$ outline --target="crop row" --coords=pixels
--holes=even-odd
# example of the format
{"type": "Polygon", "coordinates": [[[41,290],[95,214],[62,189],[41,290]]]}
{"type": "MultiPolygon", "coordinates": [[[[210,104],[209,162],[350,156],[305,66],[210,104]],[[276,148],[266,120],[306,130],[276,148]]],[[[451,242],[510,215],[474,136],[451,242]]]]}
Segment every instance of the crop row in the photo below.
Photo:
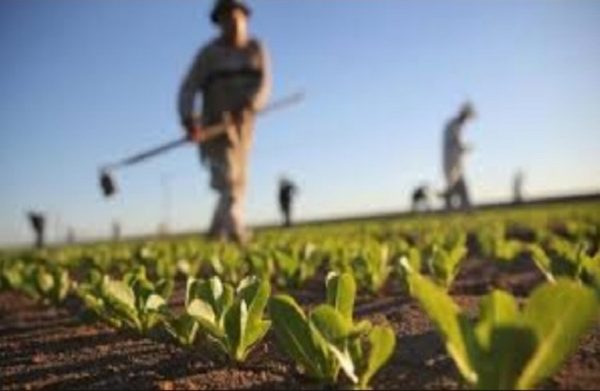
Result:
{"type": "Polygon", "coordinates": [[[377,294],[389,283],[395,283],[399,289],[419,302],[436,327],[466,384],[476,388],[531,388],[554,373],[597,318],[600,293],[600,256],[599,245],[600,220],[597,213],[554,216],[546,211],[538,215],[470,217],[462,220],[444,221],[437,220],[405,222],[401,225],[378,223],[297,230],[292,233],[265,232],[250,247],[244,249],[192,239],[72,247],[36,252],[7,252],[0,255],[0,289],[20,290],[35,299],[59,305],[69,294],[78,298],[88,313],[114,327],[134,330],[145,336],[161,330],[187,349],[199,348],[223,358],[231,365],[244,360],[271,329],[282,351],[295,361],[305,374],[324,384],[342,383],[366,389],[373,375],[388,361],[395,349],[395,334],[385,320],[377,324],[353,318],[356,293],[377,294]],[[478,320],[469,318],[447,294],[467,257],[503,265],[531,259],[548,280],[534,290],[522,309],[510,292],[495,290],[481,300],[478,320]],[[326,300],[306,313],[293,297],[281,292],[325,279],[326,300]],[[184,307],[181,312],[168,304],[177,280],[186,280],[184,307]],[[280,293],[272,294],[272,283],[280,293]]]}

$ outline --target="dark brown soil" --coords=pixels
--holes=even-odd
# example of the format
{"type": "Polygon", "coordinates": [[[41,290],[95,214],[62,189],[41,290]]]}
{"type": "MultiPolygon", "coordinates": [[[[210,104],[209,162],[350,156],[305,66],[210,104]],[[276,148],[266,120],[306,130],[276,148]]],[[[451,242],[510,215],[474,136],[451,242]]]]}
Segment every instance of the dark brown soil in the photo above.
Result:
{"type": "MultiPolygon", "coordinates": [[[[48,388],[53,389],[215,389],[232,388],[277,389],[317,389],[323,387],[302,376],[291,362],[278,349],[272,334],[255,349],[246,363],[236,367],[206,354],[201,342],[192,349],[181,348],[159,332],[146,339],[132,332],[113,329],[100,323],[85,323],[79,303],[72,299],[59,308],[42,306],[17,293],[0,293],[0,389],[5,390],[48,388]]],[[[371,297],[364,295],[357,300],[356,317],[367,317],[375,321],[387,318],[396,331],[397,347],[390,361],[371,382],[375,389],[454,389],[463,387],[458,373],[428,319],[417,304],[391,284],[386,290],[386,296],[371,297]]],[[[499,267],[496,263],[471,260],[466,263],[452,289],[455,299],[471,313],[476,314],[479,298],[495,287],[506,289],[521,297],[526,297],[543,278],[527,259],[499,267]]],[[[582,341],[578,349],[565,364],[560,372],[542,386],[555,389],[596,389],[600,383],[600,322],[582,341]]],[[[306,306],[322,300],[323,292],[312,289],[290,291],[306,306]]],[[[180,286],[171,302],[181,306],[183,293],[180,286]]]]}

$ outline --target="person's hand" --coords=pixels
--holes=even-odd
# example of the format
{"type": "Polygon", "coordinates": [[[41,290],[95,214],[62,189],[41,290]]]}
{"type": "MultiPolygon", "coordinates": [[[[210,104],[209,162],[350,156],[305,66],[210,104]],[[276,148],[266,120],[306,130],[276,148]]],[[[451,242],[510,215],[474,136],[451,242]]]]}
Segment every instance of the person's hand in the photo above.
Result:
{"type": "Polygon", "coordinates": [[[194,121],[190,119],[184,121],[183,125],[186,131],[186,133],[187,139],[191,142],[198,143],[203,140],[202,139],[202,126],[198,124],[194,121]]]}
{"type": "Polygon", "coordinates": [[[253,113],[257,111],[256,108],[256,104],[253,98],[249,97],[245,97],[239,107],[233,111],[239,115],[243,115],[243,113],[253,113]]]}

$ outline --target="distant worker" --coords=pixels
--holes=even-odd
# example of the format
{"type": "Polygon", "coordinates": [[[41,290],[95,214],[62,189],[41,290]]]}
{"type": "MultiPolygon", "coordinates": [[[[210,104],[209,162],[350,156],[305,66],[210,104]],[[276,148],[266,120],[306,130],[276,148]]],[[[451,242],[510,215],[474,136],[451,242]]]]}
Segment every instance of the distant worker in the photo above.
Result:
{"type": "Polygon", "coordinates": [[[430,190],[428,184],[423,184],[415,189],[412,194],[411,200],[412,202],[412,210],[415,212],[422,211],[426,211],[430,210],[430,190]]]}
{"type": "Polygon", "coordinates": [[[521,203],[523,200],[523,186],[524,176],[522,171],[518,170],[515,175],[514,177],[513,184],[513,202],[516,203],[521,203]]]}
{"type": "Polygon", "coordinates": [[[471,203],[463,173],[463,155],[472,149],[462,142],[462,131],[466,122],[475,117],[475,112],[470,102],[464,103],[456,117],[452,118],[447,124],[444,132],[443,149],[443,168],[447,185],[446,190],[442,193],[445,200],[446,209],[451,209],[456,208],[467,209],[471,207],[471,203]],[[458,201],[458,205],[455,205],[455,201],[458,201]]]}
{"type": "Polygon", "coordinates": [[[270,90],[270,76],[268,52],[260,41],[248,35],[248,20],[252,10],[241,0],[218,0],[211,13],[211,21],[220,27],[220,35],[212,40],[198,52],[183,82],[179,93],[178,104],[180,119],[190,141],[201,142],[203,127],[224,122],[228,123],[227,134],[200,144],[201,162],[210,169],[210,186],[220,194],[209,230],[210,237],[222,240],[233,239],[241,243],[248,241],[249,235],[245,228],[243,215],[246,190],[248,158],[252,143],[255,115],[266,103],[270,90]],[[194,120],[197,94],[202,94],[202,114],[200,123],[194,120]]]}
{"type": "Polygon", "coordinates": [[[112,239],[114,242],[118,242],[120,240],[121,236],[121,226],[119,222],[120,221],[114,220],[112,223],[112,239]]]}
{"type": "Polygon", "coordinates": [[[286,178],[281,178],[279,185],[279,202],[281,211],[283,215],[283,224],[286,228],[291,226],[291,208],[293,199],[297,192],[297,188],[295,184],[286,178]]]}
{"type": "Polygon", "coordinates": [[[30,223],[35,235],[35,248],[42,248],[44,245],[45,218],[45,217],[42,213],[34,212],[28,212],[28,216],[30,223]]]}
{"type": "Polygon", "coordinates": [[[74,244],[76,240],[75,233],[75,229],[74,231],[73,227],[69,227],[67,231],[66,239],[66,243],[69,244],[74,244]]]}

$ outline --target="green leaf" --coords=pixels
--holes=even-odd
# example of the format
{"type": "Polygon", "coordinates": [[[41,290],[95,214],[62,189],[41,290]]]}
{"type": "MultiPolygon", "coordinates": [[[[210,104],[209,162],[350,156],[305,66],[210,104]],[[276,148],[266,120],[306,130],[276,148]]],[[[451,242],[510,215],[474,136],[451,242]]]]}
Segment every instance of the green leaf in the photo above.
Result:
{"type": "Polygon", "coordinates": [[[314,309],[309,316],[309,320],[330,343],[340,346],[344,340],[349,335],[352,326],[351,322],[332,306],[328,304],[321,304],[314,309]]]}
{"type": "Polygon", "coordinates": [[[344,372],[353,383],[358,383],[358,377],[356,376],[354,363],[351,356],[349,351],[345,348],[343,352],[335,345],[331,343],[327,343],[328,350],[330,350],[344,372]]]}
{"type": "Polygon", "coordinates": [[[165,299],[157,294],[151,294],[146,301],[144,310],[147,311],[158,311],[159,309],[167,305],[166,304],[165,299]]]}
{"type": "Polygon", "coordinates": [[[194,342],[198,329],[198,323],[193,317],[186,313],[183,314],[175,318],[169,319],[166,323],[166,330],[184,346],[191,346],[194,342]]]}
{"type": "Polygon", "coordinates": [[[108,276],[105,276],[104,284],[104,291],[107,296],[113,301],[121,304],[125,307],[129,308],[135,311],[135,296],[133,290],[127,285],[124,282],[111,280],[108,276]]]}
{"type": "Polygon", "coordinates": [[[367,334],[372,328],[373,327],[370,321],[366,320],[362,320],[357,323],[353,324],[349,334],[349,337],[354,338],[354,337],[358,337],[364,334],[367,334]]]}
{"type": "Polygon", "coordinates": [[[554,373],[571,352],[576,348],[579,340],[596,319],[598,312],[598,301],[593,291],[573,281],[560,279],[554,284],[544,285],[533,292],[524,310],[524,324],[531,327],[537,338],[538,345],[533,356],[527,365],[517,384],[517,388],[531,388],[554,373]]]}
{"type": "Polygon", "coordinates": [[[166,278],[158,281],[157,282],[155,288],[156,293],[166,299],[168,299],[171,295],[173,291],[174,287],[174,280],[171,278],[166,278]]]}
{"type": "Polygon", "coordinates": [[[418,300],[439,331],[446,346],[447,351],[453,359],[464,378],[471,383],[476,383],[477,377],[472,358],[476,356],[477,348],[473,326],[446,292],[438,286],[417,273],[411,272],[408,277],[411,295],[418,300]]]}
{"type": "Polygon", "coordinates": [[[247,327],[246,333],[244,337],[244,345],[245,349],[249,349],[253,347],[256,343],[262,340],[270,328],[271,326],[271,322],[267,320],[261,320],[247,327]]]}
{"type": "Polygon", "coordinates": [[[489,346],[483,347],[476,362],[478,376],[477,389],[515,389],[517,386],[518,377],[535,350],[536,342],[536,338],[534,333],[530,329],[515,322],[514,324],[506,323],[501,323],[492,329],[488,337],[489,346]]]}
{"type": "Polygon", "coordinates": [[[55,299],[58,303],[64,300],[68,294],[71,287],[71,283],[68,271],[63,269],[59,269],[55,275],[55,280],[57,284],[56,287],[56,295],[55,299]]]}
{"type": "Polygon", "coordinates": [[[535,264],[549,282],[554,283],[555,279],[552,269],[552,263],[550,259],[544,250],[540,245],[536,244],[531,244],[527,246],[527,247],[535,264]]]}
{"type": "Polygon", "coordinates": [[[308,375],[320,379],[326,378],[327,363],[327,359],[324,352],[327,348],[322,345],[316,345],[321,342],[318,337],[314,336],[310,326],[303,312],[291,296],[285,295],[277,295],[269,301],[269,309],[275,333],[282,349],[305,369],[308,375]]]}
{"type": "Polygon", "coordinates": [[[480,313],[479,320],[476,326],[476,334],[479,344],[478,357],[474,361],[477,368],[478,376],[477,387],[481,389],[510,389],[515,387],[520,372],[531,355],[535,346],[535,335],[525,327],[521,325],[518,305],[512,296],[502,291],[494,291],[482,299],[480,303],[480,313]]]}
{"type": "Polygon", "coordinates": [[[105,276],[102,285],[103,297],[108,306],[116,315],[129,324],[129,326],[135,329],[141,330],[142,327],[135,304],[135,295],[132,289],[128,285],[121,281],[116,281],[112,280],[107,276],[105,276]]]}
{"type": "Polygon", "coordinates": [[[511,326],[516,324],[519,319],[519,312],[517,303],[511,295],[503,291],[495,290],[482,299],[479,304],[480,311],[479,320],[475,328],[475,332],[480,346],[485,349],[491,349],[492,343],[491,339],[494,328],[500,326],[511,326]]]}
{"type": "Polygon", "coordinates": [[[225,353],[229,354],[231,358],[241,362],[245,356],[245,351],[243,346],[243,337],[246,330],[248,319],[247,303],[243,300],[239,300],[232,306],[229,309],[225,315],[224,324],[225,337],[223,346],[229,349],[225,353]]]}
{"type": "Polygon", "coordinates": [[[350,273],[344,273],[340,274],[335,272],[330,272],[327,277],[326,281],[327,303],[333,307],[348,320],[352,321],[356,289],[356,284],[353,277],[350,273]]]}
{"type": "MultiPolygon", "coordinates": [[[[266,281],[260,281],[254,278],[250,281],[244,282],[240,285],[238,298],[237,300],[244,308],[240,307],[240,310],[244,309],[244,311],[240,311],[240,323],[242,332],[240,333],[239,340],[234,342],[237,347],[236,359],[240,361],[245,358],[250,348],[257,342],[264,337],[271,323],[261,320],[270,295],[270,284],[266,281]],[[250,303],[246,312],[246,303],[250,303]]],[[[228,332],[228,337],[231,338],[228,332]]]]}
{"type": "Polygon", "coordinates": [[[390,358],[394,352],[396,341],[395,335],[393,329],[389,327],[379,326],[374,326],[368,334],[368,341],[369,345],[368,350],[368,356],[366,360],[366,364],[363,372],[359,374],[359,386],[364,389],[366,389],[371,378],[390,358]]]}
{"type": "Polygon", "coordinates": [[[187,313],[195,319],[197,320],[200,326],[214,337],[220,339],[224,337],[224,331],[218,326],[215,312],[211,306],[206,302],[205,302],[200,299],[193,299],[186,309],[187,313]]]}
{"type": "Polygon", "coordinates": [[[261,281],[255,278],[240,289],[239,290],[239,297],[249,303],[248,314],[248,324],[254,324],[261,321],[271,292],[271,287],[268,281],[261,281]]]}
{"type": "Polygon", "coordinates": [[[54,278],[52,274],[46,271],[46,269],[42,267],[38,267],[36,274],[36,280],[38,288],[41,293],[45,295],[51,291],[55,284],[54,278]]]}

